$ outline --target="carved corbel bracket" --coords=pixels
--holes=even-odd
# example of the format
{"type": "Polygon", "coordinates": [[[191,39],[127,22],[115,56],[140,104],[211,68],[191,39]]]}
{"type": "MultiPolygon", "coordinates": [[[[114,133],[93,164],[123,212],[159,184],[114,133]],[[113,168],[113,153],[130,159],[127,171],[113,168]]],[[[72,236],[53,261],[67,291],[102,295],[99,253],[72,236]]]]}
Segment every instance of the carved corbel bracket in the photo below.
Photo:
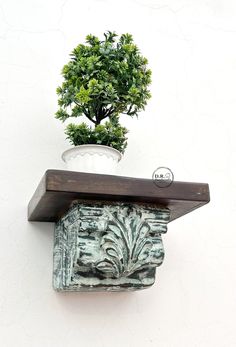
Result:
{"type": "Polygon", "coordinates": [[[111,291],[143,289],[153,284],[155,280],[156,267],[162,264],[164,256],[164,251],[161,234],[166,232],[170,214],[169,210],[161,207],[145,206],[137,204],[117,203],[113,204],[95,203],[86,204],[76,203],[57,223],[55,229],[53,286],[55,290],[82,291],[107,290],[111,291]]]}

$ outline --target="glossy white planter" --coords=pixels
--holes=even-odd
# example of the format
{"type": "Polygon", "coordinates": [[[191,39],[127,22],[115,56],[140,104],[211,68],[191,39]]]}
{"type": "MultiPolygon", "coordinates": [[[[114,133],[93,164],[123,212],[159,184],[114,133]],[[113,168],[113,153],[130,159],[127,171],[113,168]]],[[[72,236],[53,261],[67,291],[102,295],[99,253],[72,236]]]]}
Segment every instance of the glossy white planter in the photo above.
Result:
{"type": "Polygon", "coordinates": [[[71,171],[88,172],[93,173],[112,174],[116,174],[117,164],[122,159],[122,154],[117,150],[113,148],[107,146],[91,144],[76,146],[66,151],[62,154],[62,158],[67,165],[67,169],[71,171]]]}

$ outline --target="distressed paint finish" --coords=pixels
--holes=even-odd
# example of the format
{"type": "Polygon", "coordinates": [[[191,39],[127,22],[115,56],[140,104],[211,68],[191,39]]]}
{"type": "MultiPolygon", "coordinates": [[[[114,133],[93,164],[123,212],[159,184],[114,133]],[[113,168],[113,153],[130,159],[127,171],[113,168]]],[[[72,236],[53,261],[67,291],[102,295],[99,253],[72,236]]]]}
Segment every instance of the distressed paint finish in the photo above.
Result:
{"type": "Polygon", "coordinates": [[[170,213],[168,209],[163,207],[126,203],[75,203],[70,209],[58,222],[55,227],[53,286],[56,291],[118,291],[143,289],[152,285],[155,280],[156,267],[162,264],[164,256],[164,252],[161,234],[167,232],[167,224],[170,218],[170,213]]]}

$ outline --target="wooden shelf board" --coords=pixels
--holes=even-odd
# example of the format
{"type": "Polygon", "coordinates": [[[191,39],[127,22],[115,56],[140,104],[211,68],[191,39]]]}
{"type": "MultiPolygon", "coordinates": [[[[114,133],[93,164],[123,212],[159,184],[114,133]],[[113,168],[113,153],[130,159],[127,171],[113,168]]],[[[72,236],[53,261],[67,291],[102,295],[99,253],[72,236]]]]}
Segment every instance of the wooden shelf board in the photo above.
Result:
{"type": "Polygon", "coordinates": [[[171,212],[171,221],[180,217],[206,204],[210,201],[209,186],[205,183],[178,182],[174,181],[169,187],[163,188],[159,188],[151,179],[147,179],[109,175],[87,173],[59,170],[47,170],[44,175],[28,205],[28,221],[52,222],[56,222],[68,209],[74,200],[87,200],[112,201],[144,203],[149,203],[158,205],[162,205],[169,208],[171,212]]]}

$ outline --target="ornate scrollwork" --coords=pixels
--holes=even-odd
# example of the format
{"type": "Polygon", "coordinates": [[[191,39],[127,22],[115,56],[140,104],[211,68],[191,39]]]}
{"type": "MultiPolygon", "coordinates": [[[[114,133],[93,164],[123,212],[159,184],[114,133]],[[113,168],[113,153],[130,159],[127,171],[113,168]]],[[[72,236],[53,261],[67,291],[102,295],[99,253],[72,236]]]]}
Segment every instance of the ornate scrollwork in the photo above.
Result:
{"type": "Polygon", "coordinates": [[[164,252],[161,234],[166,232],[170,214],[168,209],[161,207],[156,207],[145,205],[118,203],[106,204],[102,203],[77,203],[56,223],[54,243],[54,289],[59,290],[71,290],[75,291],[92,290],[132,290],[145,288],[153,284],[155,279],[155,268],[163,262],[164,252]]]}
{"type": "Polygon", "coordinates": [[[164,251],[160,234],[154,235],[151,232],[151,227],[150,222],[143,218],[142,210],[131,206],[124,206],[121,213],[120,209],[112,211],[110,208],[105,208],[104,212],[109,218],[106,231],[102,237],[100,245],[104,252],[105,257],[96,264],[96,268],[108,277],[119,278],[123,276],[128,276],[147,267],[156,267],[162,263],[164,255],[164,251]]]}

